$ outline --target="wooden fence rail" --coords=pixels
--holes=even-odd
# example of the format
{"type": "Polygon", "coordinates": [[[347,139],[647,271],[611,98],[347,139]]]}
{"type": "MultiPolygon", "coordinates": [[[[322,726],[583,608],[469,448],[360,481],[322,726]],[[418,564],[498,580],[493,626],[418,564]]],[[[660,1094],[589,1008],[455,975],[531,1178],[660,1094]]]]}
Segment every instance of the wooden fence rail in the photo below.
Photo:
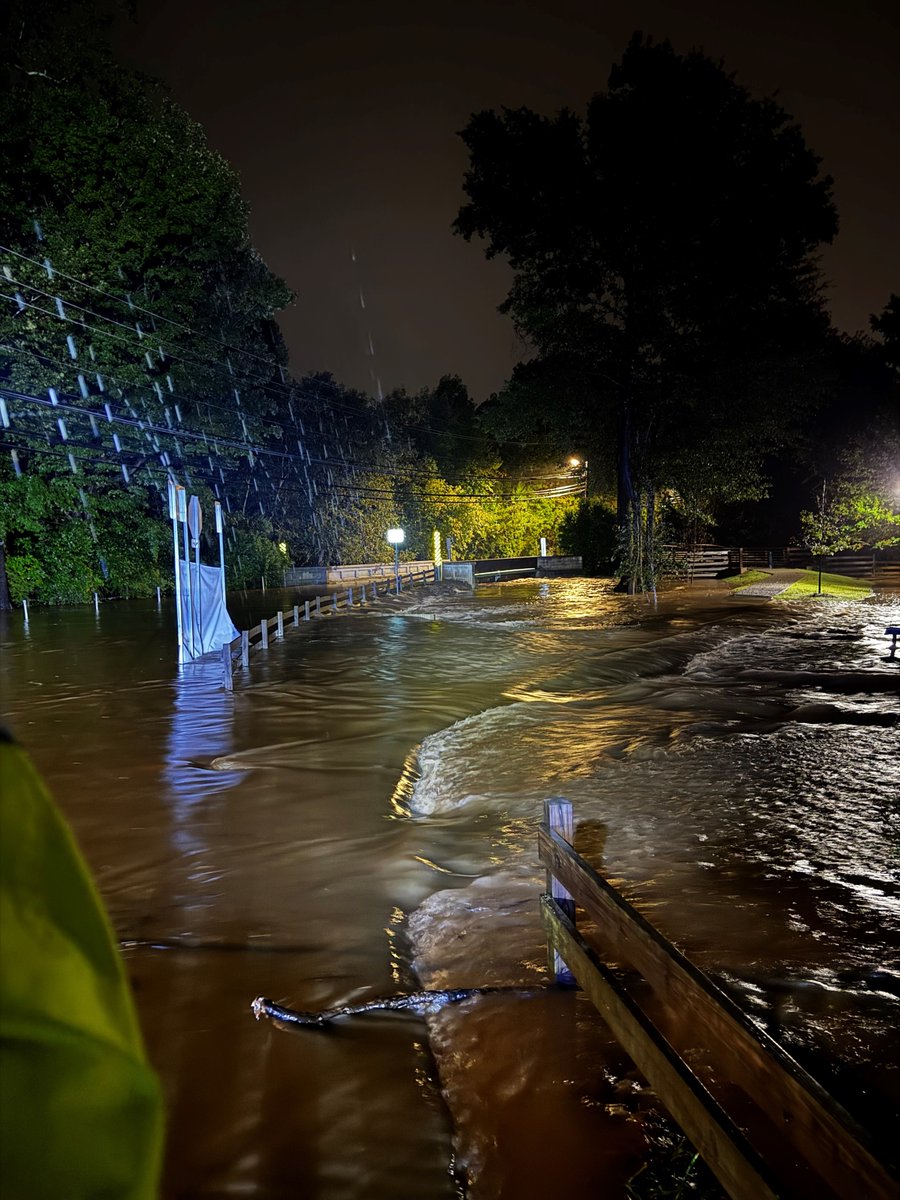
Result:
{"type": "Polygon", "coordinates": [[[539,831],[539,855],[548,872],[548,895],[542,898],[542,914],[556,971],[561,959],[610,1025],[612,1031],[730,1195],[737,1200],[759,1200],[773,1196],[881,1200],[900,1196],[900,1186],[869,1149],[867,1136],[823,1088],[719,988],[670,943],[573,849],[571,804],[563,800],[545,801],[545,820],[539,831]],[[637,991],[651,998],[645,1007],[690,1018],[693,1053],[700,1049],[714,1083],[702,1083],[634,996],[634,985],[625,986],[576,930],[573,912],[577,905],[597,925],[605,961],[626,965],[641,978],[637,991]],[[553,894],[571,897],[565,908],[553,894]],[[738,1116],[725,1111],[737,1101],[738,1116]]]}
{"type": "MultiPolygon", "coordinates": [[[[409,587],[436,581],[437,575],[434,567],[387,579],[377,579],[350,587],[345,592],[335,592],[326,597],[326,604],[323,608],[321,595],[316,596],[314,602],[305,601],[302,620],[306,622],[337,613],[342,609],[364,606],[379,595],[398,594],[409,587]]],[[[249,666],[251,648],[268,649],[270,632],[274,629],[276,641],[284,638],[286,616],[295,627],[301,624],[299,604],[286,612],[280,611],[251,629],[240,633],[232,642],[224,644],[221,649],[225,690],[232,691],[234,686],[233,673],[236,661],[244,667],[249,666]]]]}

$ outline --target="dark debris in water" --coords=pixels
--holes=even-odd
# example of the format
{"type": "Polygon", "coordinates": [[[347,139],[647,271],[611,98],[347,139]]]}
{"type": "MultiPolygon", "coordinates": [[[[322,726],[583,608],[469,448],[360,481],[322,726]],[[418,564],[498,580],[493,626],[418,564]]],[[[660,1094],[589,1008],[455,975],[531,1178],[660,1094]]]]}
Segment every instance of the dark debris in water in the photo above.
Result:
{"type": "Polygon", "coordinates": [[[786,687],[813,687],[836,693],[850,694],[869,693],[900,693],[900,676],[895,672],[879,671],[830,671],[826,672],[804,671],[746,669],[739,673],[739,678],[751,682],[774,683],[786,687]]]}
{"type": "Polygon", "coordinates": [[[648,1143],[648,1156],[641,1168],[626,1182],[625,1193],[627,1200],[685,1200],[690,1197],[700,1200],[727,1200],[727,1195],[691,1143],[676,1126],[659,1113],[647,1113],[643,1120],[643,1130],[648,1143]]]}

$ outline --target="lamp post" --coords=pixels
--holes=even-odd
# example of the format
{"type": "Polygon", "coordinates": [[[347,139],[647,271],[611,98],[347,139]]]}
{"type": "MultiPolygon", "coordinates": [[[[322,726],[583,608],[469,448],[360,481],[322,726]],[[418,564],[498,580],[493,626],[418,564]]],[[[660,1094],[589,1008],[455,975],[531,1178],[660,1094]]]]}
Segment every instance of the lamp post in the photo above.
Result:
{"type": "Polygon", "coordinates": [[[394,527],[387,530],[386,536],[388,541],[394,548],[395,590],[399,593],[400,588],[399,581],[399,548],[405,539],[405,533],[403,529],[398,527],[394,527]]]}
{"type": "Polygon", "coordinates": [[[585,499],[587,499],[588,493],[588,461],[586,458],[582,460],[575,456],[569,458],[569,465],[575,470],[583,467],[583,494],[585,499]]]}

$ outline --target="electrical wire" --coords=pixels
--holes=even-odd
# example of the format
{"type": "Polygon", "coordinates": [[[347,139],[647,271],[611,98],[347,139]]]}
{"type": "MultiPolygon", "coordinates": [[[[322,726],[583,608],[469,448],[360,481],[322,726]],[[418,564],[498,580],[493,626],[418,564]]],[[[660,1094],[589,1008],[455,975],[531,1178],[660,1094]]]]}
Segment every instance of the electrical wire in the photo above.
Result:
{"type": "MultiPolygon", "coordinates": [[[[228,373],[232,381],[235,377],[249,382],[254,386],[269,392],[275,391],[280,395],[286,395],[290,398],[297,395],[304,395],[328,406],[355,413],[360,411],[358,407],[344,404],[338,401],[325,399],[317,395],[313,397],[299,389],[297,384],[280,383],[238,373],[229,364],[228,373]]],[[[7,274],[6,279],[15,285],[36,292],[46,298],[54,300],[93,317],[97,320],[109,322],[130,332],[133,327],[129,325],[79,305],[73,301],[65,299],[59,294],[48,292],[30,283],[16,279],[7,274]]],[[[453,430],[446,426],[440,428],[410,421],[401,417],[394,417],[395,421],[402,426],[436,434],[469,441],[482,442],[484,436],[468,434],[453,430]]],[[[208,336],[195,334],[190,328],[144,308],[140,310],[150,317],[173,325],[194,336],[199,336],[207,342],[240,352],[237,347],[208,336]]],[[[174,361],[207,368],[222,375],[223,371],[221,363],[207,358],[189,358],[182,354],[170,351],[168,356],[174,361]]],[[[5,251],[33,264],[46,273],[48,268],[41,263],[7,247],[0,245],[0,251],[5,251]]],[[[512,441],[507,443],[521,448],[537,446],[542,443],[531,441],[512,441]]],[[[61,316],[59,312],[53,313],[27,302],[22,298],[21,303],[53,317],[61,316]]],[[[91,288],[123,305],[129,302],[110,293],[91,288]]],[[[77,283],[82,282],[52,266],[49,268],[54,272],[77,283]]],[[[73,322],[90,331],[95,328],[83,322],[73,322]]],[[[266,361],[260,356],[247,352],[251,356],[262,362],[266,361]]],[[[140,340],[147,335],[135,329],[140,340]]],[[[4,296],[4,298],[20,303],[15,297],[4,296]]],[[[81,285],[90,289],[90,284],[81,285]]],[[[281,370],[280,364],[271,364],[277,366],[281,370]]],[[[106,331],[96,330],[102,334],[106,331]]],[[[110,337],[116,335],[105,334],[110,337]]]]}

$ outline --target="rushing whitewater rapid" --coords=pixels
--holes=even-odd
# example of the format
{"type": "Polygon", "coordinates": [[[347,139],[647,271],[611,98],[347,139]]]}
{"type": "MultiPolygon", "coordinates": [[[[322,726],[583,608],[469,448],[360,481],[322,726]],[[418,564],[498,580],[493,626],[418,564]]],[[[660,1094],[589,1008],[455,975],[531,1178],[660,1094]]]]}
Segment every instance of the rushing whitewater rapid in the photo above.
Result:
{"type": "MultiPolygon", "coordinates": [[[[492,983],[524,982],[544,972],[540,930],[532,898],[543,886],[535,849],[543,797],[560,794],[574,803],[577,845],[667,936],[708,972],[885,1141],[900,1109],[896,1033],[900,1004],[900,874],[898,868],[900,709],[897,664],[886,660],[885,626],[897,618],[896,606],[874,600],[862,605],[741,604],[738,599],[693,610],[677,592],[632,625],[591,618],[575,585],[546,585],[514,604],[506,587],[484,614],[487,625],[539,624],[542,640],[564,639],[570,653],[505,693],[502,703],[425,738],[418,752],[419,775],[408,803],[413,816],[489,826],[480,861],[464,863],[472,883],[433,894],[410,918],[419,974],[429,986],[469,983],[488,966],[492,983]],[[552,596],[546,615],[534,611],[552,596]]],[[[431,1022],[450,1103],[467,1138],[461,1153],[472,1178],[497,1177],[475,1195],[514,1194],[489,1112],[466,1119],[488,1086],[481,1080],[483,1037],[462,1070],[463,1017],[448,1011],[431,1022]]],[[[500,1018],[507,1049],[523,1065],[518,1090],[523,1099],[553,1075],[554,1064],[530,1039],[534,1011],[500,1018]]],[[[565,1105],[567,1088],[590,1096],[590,1071],[561,1085],[555,1101],[565,1105]]],[[[621,1116],[621,1107],[607,1096],[600,1109],[621,1116]]],[[[604,1069],[615,1076],[615,1051],[604,1069]]]]}

